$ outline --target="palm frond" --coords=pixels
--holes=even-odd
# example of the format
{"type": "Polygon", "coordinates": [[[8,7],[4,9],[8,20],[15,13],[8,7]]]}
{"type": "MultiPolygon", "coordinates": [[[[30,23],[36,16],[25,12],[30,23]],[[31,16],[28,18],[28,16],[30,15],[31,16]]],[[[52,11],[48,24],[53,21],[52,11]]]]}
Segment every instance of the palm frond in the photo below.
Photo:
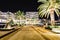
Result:
{"type": "Polygon", "coordinates": [[[46,11],[46,9],[43,9],[41,12],[39,9],[39,14],[46,11]]]}
{"type": "Polygon", "coordinates": [[[38,2],[46,3],[48,1],[46,0],[38,0],[38,2]]]}
{"type": "Polygon", "coordinates": [[[39,17],[43,17],[45,14],[45,18],[47,16],[48,10],[50,4],[49,3],[45,3],[45,4],[40,5],[38,9],[39,9],[39,15],[42,15],[39,17]]]}
{"type": "Polygon", "coordinates": [[[55,3],[55,7],[56,9],[60,9],[60,5],[57,3],[55,3]]]}
{"type": "Polygon", "coordinates": [[[43,4],[42,4],[37,8],[40,9],[44,9],[48,7],[49,5],[48,1],[47,3],[43,4]]]}
{"type": "Polygon", "coordinates": [[[45,9],[40,12],[39,13],[40,17],[44,17],[42,16],[47,15],[47,10],[45,9]]]}
{"type": "Polygon", "coordinates": [[[59,17],[60,13],[58,9],[55,9],[55,11],[58,17],[59,17]]]}
{"type": "Polygon", "coordinates": [[[47,16],[48,12],[46,12],[45,14],[45,18],[47,16]]]}
{"type": "Polygon", "coordinates": [[[45,18],[47,13],[46,11],[42,13],[42,18],[45,14],[45,18]]]}
{"type": "Polygon", "coordinates": [[[22,18],[23,20],[24,16],[24,12],[23,12],[19,10],[20,11],[16,12],[16,18],[18,19],[22,18]]]}
{"type": "Polygon", "coordinates": [[[50,13],[48,11],[47,16],[48,19],[50,13]]]}

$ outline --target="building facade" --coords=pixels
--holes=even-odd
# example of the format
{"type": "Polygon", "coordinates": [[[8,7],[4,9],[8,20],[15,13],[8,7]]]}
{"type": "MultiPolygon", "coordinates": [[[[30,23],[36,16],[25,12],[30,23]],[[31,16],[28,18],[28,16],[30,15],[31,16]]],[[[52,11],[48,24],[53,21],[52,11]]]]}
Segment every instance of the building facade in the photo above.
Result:
{"type": "Polygon", "coordinates": [[[26,12],[26,16],[25,14],[26,20],[26,24],[39,24],[40,20],[39,22],[39,17],[38,12],[26,12]]]}

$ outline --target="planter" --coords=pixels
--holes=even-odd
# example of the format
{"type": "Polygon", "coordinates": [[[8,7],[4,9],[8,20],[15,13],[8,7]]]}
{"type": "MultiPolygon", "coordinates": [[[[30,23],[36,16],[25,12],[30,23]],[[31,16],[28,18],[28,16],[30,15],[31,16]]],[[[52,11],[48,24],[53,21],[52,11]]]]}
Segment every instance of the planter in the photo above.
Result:
{"type": "Polygon", "coordinates": [[[60,33],[60,28],[52,28],[52,32],[59,33],[60,33]]]}

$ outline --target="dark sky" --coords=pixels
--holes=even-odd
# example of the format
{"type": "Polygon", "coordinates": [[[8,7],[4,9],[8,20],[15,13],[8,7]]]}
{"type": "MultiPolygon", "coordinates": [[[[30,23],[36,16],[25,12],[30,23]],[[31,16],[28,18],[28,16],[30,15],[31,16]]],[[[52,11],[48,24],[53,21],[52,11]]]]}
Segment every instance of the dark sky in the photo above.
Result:
{"type": "Polygon", "coordinates": [[[0,0],[0,11],[9,11],[14,12],[19,10],[26,11],[37,11],[37,9],[38,5],[37,0],[0,0]]]}
{"type": "MultiPolygon", "coordinates": [[[[7,12],[8,11],[15,12],[19,10],[27,12],[25,11],[37,11],[37,7],[38,7],[40,3],[37,3],[37,0],[0,0],[0,11],[4,11],[7,12]]],[[[55,16],[56,18],[57,20],[57,16],[55,16]]],[[[56,15],[56,14],[55,13],[55,15],[56,15]]]]}

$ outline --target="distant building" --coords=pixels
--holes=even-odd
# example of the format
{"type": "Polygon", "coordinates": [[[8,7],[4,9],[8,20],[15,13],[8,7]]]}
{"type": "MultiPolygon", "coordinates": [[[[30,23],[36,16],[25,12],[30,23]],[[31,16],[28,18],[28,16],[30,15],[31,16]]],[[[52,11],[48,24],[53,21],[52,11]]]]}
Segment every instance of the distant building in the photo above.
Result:
{"type": "Polygon", "coordinates": [[[14,18],[14,14],[10,12],[1,12],[0,10],[0,22],[6,22],[10,17],[13,18],[14,18]]]}
{"type": "Polygon", "coordinates": [[[26,12],[26,16],[25,14],[26,20],[26,24],[39,24],[40,20],[39,22],[39,17],[38,12],[26,12]]]}
{"type": "Polygon", "coordinates": [[[15,15],[11,12],[1,12],[0,10],[0,22],[5,22],[11,17],[16,25],[16,23],[23,24],[39,24],[40,22],[38,12],[26,12],[25,19],[21,19],[23,20],[19,19],[21,20],[15,19],[15,15]],[[6,21],[3,21],[4,20],[6,21]]]}
{"type": "Polygon", "coordinates": [[[26,16],[25,14],[26,18],[33,19],[39,19],[38,16],[39,18],[38,12],[26,12],[26,16]]]}

